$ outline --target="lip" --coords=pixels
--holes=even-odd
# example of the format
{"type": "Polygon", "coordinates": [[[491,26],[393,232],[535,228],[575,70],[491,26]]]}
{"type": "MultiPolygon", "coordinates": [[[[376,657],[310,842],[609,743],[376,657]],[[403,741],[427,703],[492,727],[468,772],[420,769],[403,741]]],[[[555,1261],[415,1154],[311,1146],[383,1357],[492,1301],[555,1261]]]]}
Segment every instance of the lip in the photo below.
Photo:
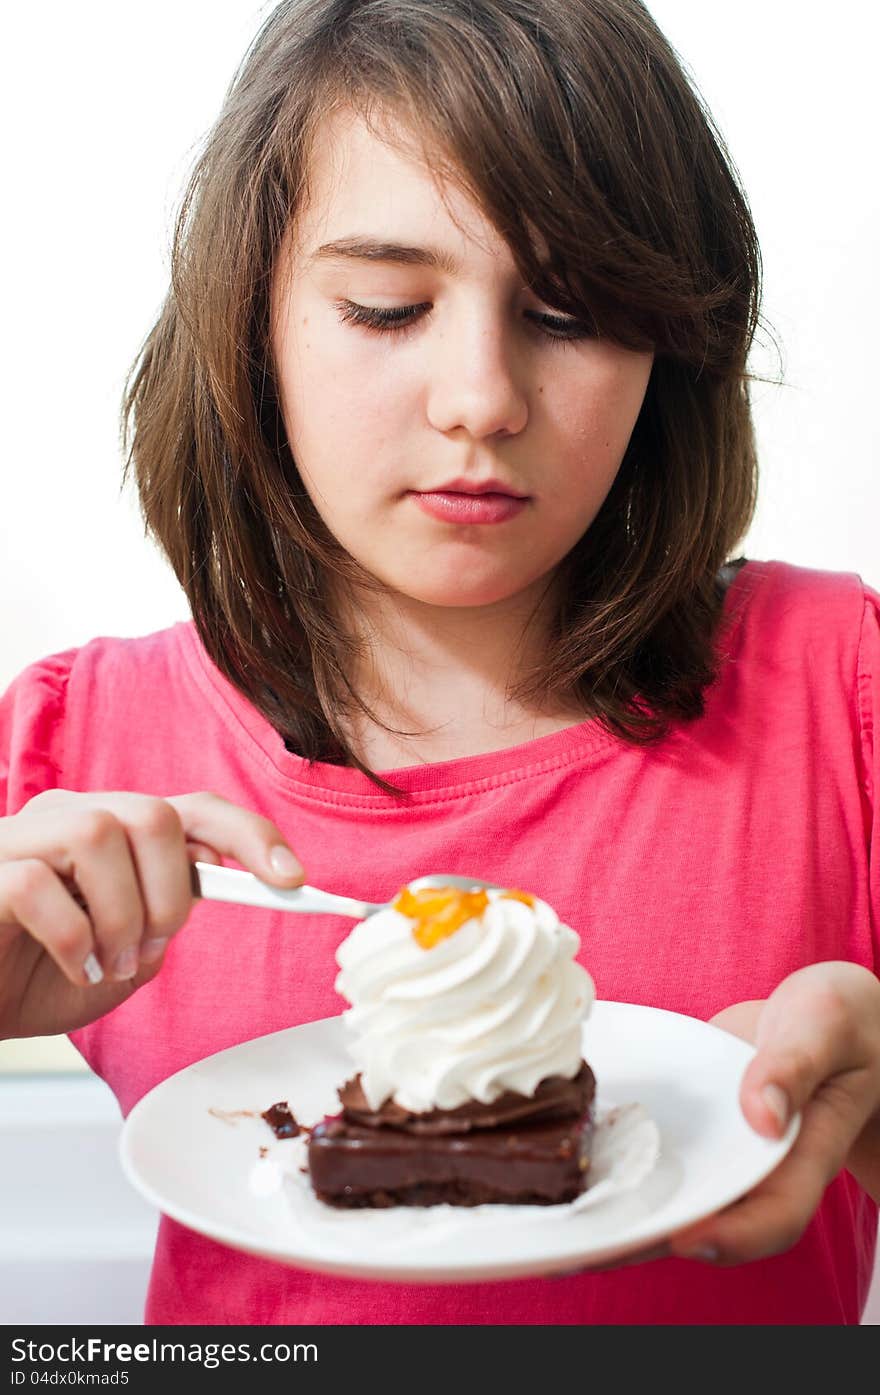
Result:
{"type": "Polygon", "coordinates": [[[454,491],[447,487],[437,491],[413,492],[411,497],[425,513],[442,522],[458,525],[476,525],[501,524],[514,518],[525,509],[529,498],[504,492],[490,491],[454,491]]]}
{"type": "Polygon", "coordinates": [[[521,493],[502,481],[491,477],[481,481],[476,481],[465,479],[455,479],[437,486],[433,489],[424,491],[416,491],[421,494],[449,494],[482,495],[489,494],[506,496],[516,499],[526,499],[528,496],[521,493]]]}

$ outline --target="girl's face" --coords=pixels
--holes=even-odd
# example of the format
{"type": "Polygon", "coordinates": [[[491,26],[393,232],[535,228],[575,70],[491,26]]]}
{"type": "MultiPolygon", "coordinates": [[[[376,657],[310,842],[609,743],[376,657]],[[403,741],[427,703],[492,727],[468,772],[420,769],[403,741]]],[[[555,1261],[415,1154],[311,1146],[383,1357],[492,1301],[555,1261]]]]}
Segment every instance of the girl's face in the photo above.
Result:
{"type": "Polygon", "coordinates": [[[273,288],[272,344],[290,446],[307,491],[332,534],[369,573],[401,596],[442,608],[491,605],[543,587],[553,570],[590,526],[613,483],[642,404],[653,358],[591,337],[588,328],[542,304],[522,283],[507,247],[474,204],[456,185],[444,184],[445,206],[434,177],[415,153],[407,156],[376,138],[360,118],[346,111],[326,121],[313,151],[310,204],[301,212],[280,257],[273,288]]]}

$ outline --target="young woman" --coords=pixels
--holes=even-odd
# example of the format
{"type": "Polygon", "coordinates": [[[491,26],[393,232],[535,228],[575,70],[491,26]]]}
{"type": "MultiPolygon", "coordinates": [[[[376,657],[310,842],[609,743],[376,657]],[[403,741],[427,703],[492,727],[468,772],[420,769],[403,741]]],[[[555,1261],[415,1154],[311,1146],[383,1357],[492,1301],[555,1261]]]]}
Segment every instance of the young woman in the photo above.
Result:
{"type": "Polygon", "coordinates": [[[755,506],[756,468],[746,365],[759,310],[759,255],[748,207],[720,141],[665,41],[638,0],[292,0],[273,11],[235,80],[180,214],[170,295],[132,373],[125,404],[130,460],[147,520],[190,598],[193,621],[141,639],[97,641],[30,666],[8,690],[0,716],[7,817],[0,822],[0,1029],[7,1035],[67,1032],[126,1110],[178,1068],[228,1045],[337,1012],[333,953],[351,923],[192,902],[188,861],[230,859],[280,886],[309,882],[379,902],[425,871],[459,872],[536,890],[576,929],[601,997],[642,1002],[709,1019],[757,1043],[740,1098],[748,1123],[771,1137],[800,1109],[802,1132],[783,1165],[738,1205],[677,1236],[654,1265],[548,1280],[436,1287],[370,1284],[305,1273],[230,1251],[163,1217],[147,1308],[150,1322],[857,1323],[870,1279],[880,1190],[880,1007],[874,729],[880,698],[880,597],[857,578],[735,558],[755,506]]]}

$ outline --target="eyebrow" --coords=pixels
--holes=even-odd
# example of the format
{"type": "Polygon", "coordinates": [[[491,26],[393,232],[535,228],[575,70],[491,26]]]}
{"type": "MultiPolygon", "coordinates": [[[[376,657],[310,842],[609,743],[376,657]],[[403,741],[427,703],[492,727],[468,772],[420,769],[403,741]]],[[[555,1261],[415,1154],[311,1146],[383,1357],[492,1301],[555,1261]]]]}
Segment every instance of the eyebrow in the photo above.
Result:
{"type": "Polygon", "coordinates": [[[347,259],[379,263],[425,267],[442,271],[451,276],[457,276],[460,271],[460,264],[450,254],[438,248],[409,245],[362,236],[340,238],[320,246],[309,257],[309,264],[324,260],[347,259]]]}

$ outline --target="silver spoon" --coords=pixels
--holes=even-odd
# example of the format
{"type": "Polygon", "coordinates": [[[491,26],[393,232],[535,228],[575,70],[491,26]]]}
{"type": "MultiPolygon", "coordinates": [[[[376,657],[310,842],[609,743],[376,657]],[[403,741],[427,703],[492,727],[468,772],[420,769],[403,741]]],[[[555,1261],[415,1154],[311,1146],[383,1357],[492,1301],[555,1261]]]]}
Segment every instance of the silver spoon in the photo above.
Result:
{"type": "MultiPolygon", "coordinates": [[[[307,885],[287,890],[274,887],[245,871],[197,862],[192,867],[193,894],[199,898],[301,913],[324,913],[348,916],[361,920],[390,908],[391,903],[371,903],[332,893],[307,885]]],[[[429,887],[452,887],[466,891],[477,889],[502,889],[496,885],[475,878],[451,875],[429,875],[414,880],[406,885],[413,891],[429,887]]]]}

